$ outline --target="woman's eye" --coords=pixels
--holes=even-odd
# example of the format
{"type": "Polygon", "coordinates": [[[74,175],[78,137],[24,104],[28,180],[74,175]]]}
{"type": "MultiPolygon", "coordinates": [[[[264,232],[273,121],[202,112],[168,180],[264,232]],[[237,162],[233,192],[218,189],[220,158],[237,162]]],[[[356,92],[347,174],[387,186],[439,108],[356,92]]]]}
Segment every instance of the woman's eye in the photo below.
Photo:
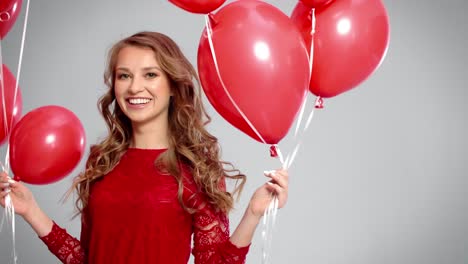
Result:
{"type": "Polygon", "coordinates": [[[120,80],[128,79],[130,76],[130,75],[125,73],[121,73],[117,75],[117,78],[120,80]]]}
{"type": "Polygon", "coordinates": [[[145,75],[149,78],[154,78],[158,76],[157,73],[151,72],[149,72],[145,75]]]}

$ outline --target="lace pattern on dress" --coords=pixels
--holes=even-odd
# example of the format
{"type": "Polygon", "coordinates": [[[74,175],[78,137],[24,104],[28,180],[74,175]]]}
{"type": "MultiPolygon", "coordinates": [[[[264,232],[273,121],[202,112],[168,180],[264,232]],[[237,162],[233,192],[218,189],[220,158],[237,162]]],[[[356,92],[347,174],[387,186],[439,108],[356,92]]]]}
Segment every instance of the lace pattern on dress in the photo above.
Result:
{"type": "Polygon", "coordinates": [[[193,256],[194,254],[196,264],[244,264],[246,256],[250,246],[239,248],[232,244],[229,239],[229,220],[226,214],[222,212],[218,212],[210,205],[205,203],[201,207],[194,215],[194,243],[193,256]]]}
{"type": "Polygon", "coordinates": [[[47,246],[52,253],[63,263],[68,264],[80,264],[84,263],[84,253],[82,249],[80,241],[68,234],[65,229],[60,228],[54,221],[53,226],[51,232],[45,236],[40,238],[47,246]]]}

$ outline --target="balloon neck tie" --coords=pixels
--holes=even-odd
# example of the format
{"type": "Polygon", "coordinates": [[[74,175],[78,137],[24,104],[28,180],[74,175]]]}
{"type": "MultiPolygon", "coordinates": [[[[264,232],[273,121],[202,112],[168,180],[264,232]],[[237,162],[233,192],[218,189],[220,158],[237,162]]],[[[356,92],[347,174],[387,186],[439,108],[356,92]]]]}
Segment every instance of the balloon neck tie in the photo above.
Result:
{"type": "Polygon", "coordinates": [[[210,14],[207,14],[208,19],[210,23],[210,27],[213,27],[217,25],[218,23],[215,18],[214,14],[212,13],[208,13],[210,14]]]}
{"type": "Polygon", "coordinates": [[[274,158],[277,158],[278,156],[278,152],[277,145],[271,145],[270,148],[270,156],[274,158]]]}
{"type": "Polygon", "coordinates": [[[319,96],[318,96],[315,102],[315,108],[318,109],[322,109],[324,107],[323,102],[323,98],[319,96]]]}
{"type": "Polygon", "coordinates": [[[273,158],[278,158],[282,165],[283,170],[284,169],[287,169],[286,165],[286,161],[285,161],[282,153],[281,150],[277,144],[275,144],[270,146],[270,156],[273,158]]]}

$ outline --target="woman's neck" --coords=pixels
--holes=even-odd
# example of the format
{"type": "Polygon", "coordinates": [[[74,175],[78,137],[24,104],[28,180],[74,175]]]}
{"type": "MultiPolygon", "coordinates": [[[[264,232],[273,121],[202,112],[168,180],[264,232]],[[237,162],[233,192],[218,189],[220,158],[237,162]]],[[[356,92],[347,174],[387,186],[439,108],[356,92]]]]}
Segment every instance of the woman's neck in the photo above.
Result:
{"type": "Polygon", "coordinates": [[[158,124],[157,126],[153,124],[139,125],[133,125],[133,130],[132,141],[130,147],[136,148],[147,149],[161,149],[169,147],[169,136],[168,123],[158,124]]]}

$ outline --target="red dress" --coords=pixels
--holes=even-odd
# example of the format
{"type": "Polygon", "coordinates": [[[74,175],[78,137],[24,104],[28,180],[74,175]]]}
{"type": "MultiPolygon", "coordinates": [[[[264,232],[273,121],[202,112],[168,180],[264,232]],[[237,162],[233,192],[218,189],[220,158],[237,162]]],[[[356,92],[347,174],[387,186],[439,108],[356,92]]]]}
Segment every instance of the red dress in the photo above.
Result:
{"type": "Polygon", "coordinates": [[[89,202],[82,215],[81,242],[74,238],[54,223],[52,230],[49,234],[41,238],[52,252],[64,263],[88,263],[92,264],[109,263],[137,263],[186,264],[190,258],[192,235],[194,243],[193,253],[196,264],[244,263],[249,247],[238,248],[229,241],[229,225],[228,218],[225,214],[214,209],[203,194],[199,192],[191,177],[184,176],[184,190],[183,199],[187,205],[196,205],[199,210],[193,214],[187,213],[181,206],[177,198],[178,185],[174,177],[159,173],[154,166],[154,161],[164,150],[149,150],[132,148],[125,153],[116,167],[108,174],[93,184],[90,194],[89,202]],[[195,199],[188,199],[196,192],[195,199]]]}

